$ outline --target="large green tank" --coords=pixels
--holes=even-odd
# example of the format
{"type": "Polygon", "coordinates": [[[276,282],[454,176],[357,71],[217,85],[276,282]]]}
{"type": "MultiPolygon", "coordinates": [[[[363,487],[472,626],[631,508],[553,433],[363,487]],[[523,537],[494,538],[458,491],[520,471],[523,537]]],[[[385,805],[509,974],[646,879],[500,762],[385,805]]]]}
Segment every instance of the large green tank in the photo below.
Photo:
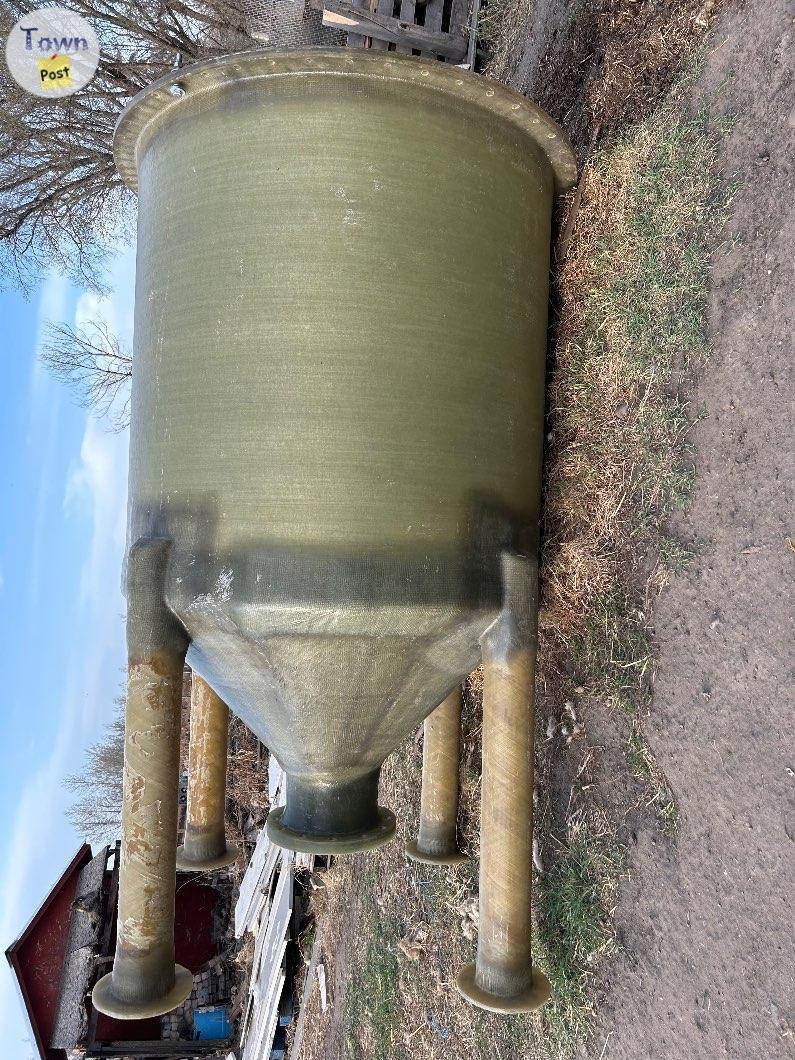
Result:
{"type": "Polygon", "coordinates": [[[535,553],[538,519],[552,196],[575,180],[575,162],[561,130],[532,103],[496,84],[449,66],[375,51],[254,52],[206,62],[158,82],[139,96],[120,119],[115,146],[118,167],[139,200],[130,483],[129,542],[159,536],[172,542],[163,596],[190,638],[189,663],[270,748],[288,772],[287,805],[269,824],[278,841],[305,849],[358,848],[389,837],[394,823],[377,805],[377,774],[384,759],[480,661],[480,639],[502,606],[501,553],[535,553]]]}
{"type": "MultiPolygon", "coordinates": [[[[267,744],[288,772],[287,803],[268,817],[268,832],[281,845],[308,850],[355,850],[385,842],[395,830],[393,816],[376,803],[382,760],[483,660],[485,677],[481,935],[476,966],[462,970],[458,988],[475,1003],[507,1012],[536,1007],[548,996],[548,983],[531,965],[529,928],[535,591],[552,196],[575,180],[575,162],[561,131],[534,105],[498,85],[452,67],[377,51],[341,51],[237,54],[176,72],[143,92],[122,115],[116,137],[117,167],[139,198],[139,216],[127,570],[129,665],[118,927],[113,969],[93,989],[94,1008],[117,1018],[149,1017],[176,1007],[191,993],[191,972],[175,964],[173,939],[180,718],[185,661],[267,744]]],[[[194,787],[210,784],[202,769],[194,787]]]]}

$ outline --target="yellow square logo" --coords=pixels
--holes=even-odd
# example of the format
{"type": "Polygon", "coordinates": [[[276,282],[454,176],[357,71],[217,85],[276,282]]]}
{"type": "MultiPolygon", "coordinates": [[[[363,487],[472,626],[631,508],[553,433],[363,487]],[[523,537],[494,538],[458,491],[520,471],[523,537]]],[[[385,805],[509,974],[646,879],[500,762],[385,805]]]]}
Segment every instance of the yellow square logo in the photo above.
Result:
{"type": "Polygon", "coordinates": [[[49,58],[37,59],[40,83],[42,90],[52,90],[72,87],[72,74],[71,61],[68,56],[55,54],[49,58]]]}

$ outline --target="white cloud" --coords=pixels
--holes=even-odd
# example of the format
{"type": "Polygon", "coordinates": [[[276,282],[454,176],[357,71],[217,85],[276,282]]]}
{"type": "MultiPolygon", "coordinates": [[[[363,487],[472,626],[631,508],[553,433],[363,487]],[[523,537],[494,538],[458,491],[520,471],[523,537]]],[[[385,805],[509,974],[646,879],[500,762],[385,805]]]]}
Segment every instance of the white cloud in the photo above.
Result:
{"type": "MultiPolygon", "coordinates": [[[[124,520],[126,485],[126,440],[118,435],[105,435],[89,420],[86,425],[81,452],[79,493],[92,519],[92,532],[81,571],[81,592],[63,634],[72,637],[72,650],[61,685],[63,691],[56,715],[58,724],[49,729],[50,752],[45,764],[31,775],[18,794],[8,844],[0,856],[0,947],[4,947],[17,937],[81,841],[64,817],[63,777],[78,769],[85,746],[96,738],[100,725],[109,717],[116,690],[123,643],[122,600],[118,576],[124,544],[124,520]],[[55,852],[63,863],[53,861],[55,852]]],[[[5,983],[0,982],[0,1027],[9,1028],[20,1019],[18,1000],[7,971],[5,983]]],[[[41,741],[35,750],[41,754],[41,741]]]]}
{"type": "Polygon", "coordinates": [[[81,649],[86,661],[79,684],[83,706],[81,720],[83,728],[90,727],[106,716],[109,705],[107,691],[102,688],[108,678],[104,668],[110,658],[117,657],[122,630],[121,618],[124,608],[120,579],[126,536],[127,435],[107,433],[94,419],[88,418],[80,449],[80,459],[70,472],[66,485],[64,504],[67,515],[79,510],[81,517],[88,515],[91,523],[91,535],[81,570],[78,606],[80,629],[91,631],[91,647],[81,649]]]}
{"type": "Polygon", "coordinates": [[[0,918],[0,944],[5,945],[18,934],[24,926],[26,912],[29,905],[28,894],[32,872],[38,853],[56,823],[60,825],[60,815],[57,811],[56,801],[60,801],[59,774],[52,770],[61,764],[54,754],[45,765],[32,776],[19,795],[12,833],[2,861],[6,867],[2,885],[3,903],[0,918]]]}
{"type": "Polygon", "coordinates": [[[90,609],[108,592],[109,567],[116,567],[114,586],[118,586],[120,562],[125,543],[128,447],[127,433],[108,433],[92,417],[86,423],[81,444],[79,461],[72,465],[67,478],[64,497],[64,509],[68,515],[88,513],[92,524],[92,533],[89,551],[81,572],[81,602],[90,609]]]}
{"type": "Polygon", "coordinates": [[[58,458],[58,433],[61,420],[61,388],[53,385],[46,387],[36,384],[34,388],[34,396],[30,406],[30,430],[36,434],[36,468],[37,482],[32,535],[28,598],[29,608],[29,621],[41,593],[41,574],[46,536],[49,531],[47,514],[53,491],[57,486],[55,482],[55,468],[58,458]]]}
{"type": "Polygon", "coordinates": [[[113,299],[101,297],[94,292],[86,291],[81,294],[76,304],[74,324],[75,328],[79,330],[95,323],[99,320],[103,320],[111,330],[115,332],[117,325],[113,299]]]}
{"type": "MultiPolygon", "coordinates": [[[[121,572],[126,539],[126,514],[128,447],[128,433],[113,433],[93,416],[86,419],[78,460],[70,468],[64,491],[64,511],[91,521],[91,538],[81,570],[79,606],[81,611],[80,627],[92,630],[92,658],[107,658],[111,655],[120,635],[120,617],[125,606],[120,587],[121,572]]],[[[134,284],[134,255],[128,252],[115,262],[111,277],[117,292],[107,298],[85,291],[77,301],[75,309],[75,328],[101,322],[124,342],[131,342],[134,284]]],[[[90,725],[106,714],[107,705],[101,698],[102,672],[97,668],[93,674],[83,674],[83,723],[90,725]]]]}
{"type": "Polygon", "coordinates": [[[29,443],[35,445],[37,486],[33,525],[28,599],[30,604],[28,618],[32,616],[32,606],[39,596],[44,540],[47,530],[47,508],[53,487],[53,469],[57,456],[57,445],[63,387],[47,380],[40,359],[40,354],[46,329],[51,322],[63,320],[71,292],[67,280],[56,272],[49,272],[46,277],[39,297],[35,343],[33,351],[30,384],[29,419],[29,443]]]}

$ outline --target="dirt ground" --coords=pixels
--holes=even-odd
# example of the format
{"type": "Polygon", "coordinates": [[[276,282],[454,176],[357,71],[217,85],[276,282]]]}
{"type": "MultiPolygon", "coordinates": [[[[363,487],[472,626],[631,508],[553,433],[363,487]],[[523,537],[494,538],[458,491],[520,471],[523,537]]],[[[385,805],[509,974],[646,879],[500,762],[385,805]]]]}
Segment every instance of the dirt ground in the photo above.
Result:
{"type": "Polygon", "coordinates": [[[639,1058],[765,1060],[795,1055],[795,1001],[791,906],[795,860],[793,689],[793,477],[793,313],[794,179],[793,8],[783,0],[727,8],[711,36],[709,57],[693,98],[737,119],[725,143],[725,174],[740,181],[728,232],[731,242],[714,259],[710,317],[713,356],[690,400],[703,416],[694,432],[697,472],[691,510],[675,527],[697,554],[688,572],[675,578],[660,600],[655,619],[658,667],[647,737],[680,805],[680,828],[675,846],[662,841],[648,820],[639,825],[616,915],[624,957],[613,964],[601,1009],[594,1056],[612,1060],[639,1058]]]}
{"type": "Polygon", "coordinates": [[[704,414],[695,432],[697,475],[691,510],[675,529],[697,552],[689,572],[673,581],[656,608],[658,665],[648,737],[678,801],[681,823],[675,847],[662,842],[649,822],[640,824],[616,915],[624,957],[614,964],[600,1010],[599,1029],[587,1056],[761,1060],[795,1055],[792,907],[795,829],[793,813],[793,545],[793,360],[793,148],[792,7],[780,0],[727,10],[714,33],[706,68],[694,95],[738,120],[726,143],[725,171],[742,181],[729,227],[731,243],[714,261],[710,321],[713,356],[691,400],[704,414]]]}
{"type": "MultiPolygon", "coordinates": [[[[667,5],[667,19],[645,31],[666,4],[539,0],[520,46],[497,58],[497,73],[546,107],[570,132],[581,159],[604,132],[623,129],[654,103],[681,61],[676,29],[686,32],[686,15],[709,27],[703,71],[688,95],[693,112],[705,106],[734,123],[723,145],[722,175],[738,186],[723,246],[713,260],[709,316],[711,359],[687,397],[698,423],[692,433],[697,473],[690,510],[669,528],[695,555],[687,571],[676,576],[655,605],[653,634],[656,647],[654,699],[644,734],[678,804],[677,839],[663,837],[651,816],[639,813],[628,821],[629,864],[615,908],[619,952],[603,980],[596,1031],[580,1055],[601,1060],[639,1058],[769,1060],[795,1055],[792,900],[795,863],[793,675],[793,427],[793,192],[795,129],[793,66],[794,8],[785,0],[667,5]],[[633,77],[646,91],[629,91],[633,77]],[[637,60],[627,44],[636,35],[637,60]]],[[[622,721],[597,706],[590,716],[589,742],[601,748],[600,783],[609,786],[612,766],[618,779],[622,721]]]]}

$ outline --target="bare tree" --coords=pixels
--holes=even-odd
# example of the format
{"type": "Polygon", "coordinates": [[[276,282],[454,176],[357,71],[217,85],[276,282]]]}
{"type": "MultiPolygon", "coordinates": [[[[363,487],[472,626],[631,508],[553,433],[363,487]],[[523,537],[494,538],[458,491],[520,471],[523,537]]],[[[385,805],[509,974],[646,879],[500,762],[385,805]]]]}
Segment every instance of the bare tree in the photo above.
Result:
{"type": "Polygon", "coordinates": [[[76,394],[80,403],[101,417],[107,418],[116,430],[123,430],[129,423],[129,386],[132,374],[132,354],[108,328],[104,322],[96,321],[77,330],[64,323],[50,324],[46,332],[40,355],[42,362],[76,394]]]}
{"type": "Polygon", "coordinates": [[[88,840],[95,842],[107,842],[119,835],[121,826],[122,796],[124,753],[124,697],[116,700],[114,716],[107,726],[100,740],[86,750],[81,771],[67,777],[64,782],[66,788],[76,796],[74,802],[66,809],[66,814],[76,831],[88,840]]]}
{"type": "MultiPolygon", "coordinates": [[[[131,96],[182,60],[189,61],[251,46],[246,30],[245,0],[172,0],[168,5],[156,0],[73,0],[69,8],[90,20],[100,40],[101,56],[95,79],[85,89],[63,99],[45,100],[24,91],[13,81],[3,63],[0,68],[0,276],[30,290],[45,270],[54,268],[82,284],[100,288],[108,249],[129,236],[129,195],[116,172],[112,155],[113,132],[118,115],[131,96]]],[[[30,5],[0,0],[0,26],[6,33],[30,5]]]]}

